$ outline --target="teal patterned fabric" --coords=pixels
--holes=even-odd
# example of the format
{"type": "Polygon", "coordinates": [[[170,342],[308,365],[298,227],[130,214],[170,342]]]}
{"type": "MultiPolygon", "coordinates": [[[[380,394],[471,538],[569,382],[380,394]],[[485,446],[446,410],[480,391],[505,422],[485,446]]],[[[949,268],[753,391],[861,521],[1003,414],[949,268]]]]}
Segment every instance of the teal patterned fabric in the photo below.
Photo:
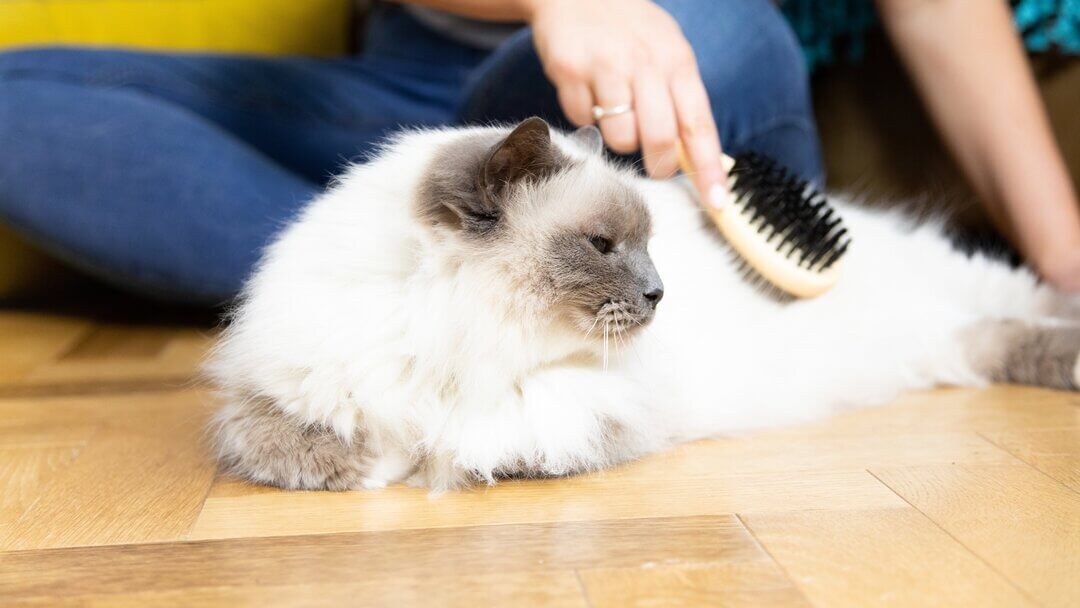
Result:
{"type": "Polygon", "coordinates": [[[1018,28],[1022,33],[1029,49],[1033,51],[1046,51],[1056,48],[1069,53],[1080,54],[1080,0],[1024,0],[1013,3],[1015,20],[1018,28]]]}
{"type": "MultiPolygon", "coordinates": [[[[872,0],[787,0],[782,3],[782,8],[792,25],[802,45],[808,66],[813,70],[840,60],[857,61],[862,55],[864,34],[877,23],[872,0]]],[[[1011,0],[1016,25],[1030,51],[1041,52],[1054,50],[1065,53],[1080,54],[1080,0],[1011,0]]]]}

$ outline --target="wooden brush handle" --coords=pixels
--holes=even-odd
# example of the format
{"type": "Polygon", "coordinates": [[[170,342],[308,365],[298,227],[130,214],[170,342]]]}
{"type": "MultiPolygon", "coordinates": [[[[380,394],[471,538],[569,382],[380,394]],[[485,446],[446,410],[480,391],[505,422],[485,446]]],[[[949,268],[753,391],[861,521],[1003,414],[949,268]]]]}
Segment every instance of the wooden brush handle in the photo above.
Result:
{"type": "MultiPolygon", "coordinates": [[[[676,142],[677,159],[680,169],[685,175],[692,176],[695,172],[694,168],[684,148],[681,142],[676,142]]],[[[729,156],[722,153],[721,158],[725,173],[730,174],[735,164],[735,160],[729,156]]]]}
{"type": "MultiPolygon", "coordinates": [[[[759,274],[776,287],[797,298],[811,298],[822,294],[835,285],[839,277],[839,265],[833,266],[823,272],[816,272],[801,267],[762,238],[759,230],[750,224],[748,219],[744,214],[726,211],[732,207],[733,202],[719,209],[707,203],[702,205],[707,214],[732,248],[759,274]]],[[[680,168],[685,175],[692,176],[695,171],[680,142],[676,146],[680,168]]],[[[729,185],[734,183],[730,174],[735,162],[730,156],[723,155],[724,170],[729,173],[729,185]]],[[[733,196],[729,187],[729,196],[733,196]]]]}

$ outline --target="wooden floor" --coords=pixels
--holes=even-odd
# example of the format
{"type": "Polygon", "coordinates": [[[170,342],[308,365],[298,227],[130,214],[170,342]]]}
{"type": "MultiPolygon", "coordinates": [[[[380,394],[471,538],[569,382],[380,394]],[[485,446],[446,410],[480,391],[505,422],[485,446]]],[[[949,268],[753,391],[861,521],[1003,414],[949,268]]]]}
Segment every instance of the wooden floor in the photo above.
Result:
{"type": "Polygon", "coordinates": [[[999,386],[985,391],[945,390],[910,396],[890,406],[852,412],[820,424],[738,438],[697,443],[603,474],[570,479],[508,483],[434,498],[415,488],[343,493],[280,492],[219,477],[207,456],[203,434],[211,399],[192,382],[194,368],[210,340],[209,326],[134,324],[69,315],[6,311],[0,319],[0,605],[189,605],[584,606],[1034,606],[1080,606],[1080,399],[1070,394],[999,386]]]}

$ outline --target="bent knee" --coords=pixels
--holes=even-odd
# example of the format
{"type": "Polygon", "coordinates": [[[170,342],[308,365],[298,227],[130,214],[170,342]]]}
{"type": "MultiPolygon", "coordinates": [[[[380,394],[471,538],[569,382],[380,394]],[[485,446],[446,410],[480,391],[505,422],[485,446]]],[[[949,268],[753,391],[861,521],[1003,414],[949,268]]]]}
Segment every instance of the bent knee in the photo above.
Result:
{"type": "Polygon", "coordinates": [[[823,181],[820,151],[809,86],[809,75],[798,39],[783,14],[771,0],[658,0],[678,21],[694,50],[722,140],[727,151],[734,154],[752,150],[771,156],[796,173],[820,185],[823,181]]]}
{"type": "Polygon", "coordinates": [[[776,111],[783,105],[794,111],[805,111],[809,108],[808,75],[802,50],[795,34],[782,13],[771,0],[704,0],[692,1],[660,0],[659,4],[668,10],[677,21],[694,49],[701,74],[711,97],[739,104],[758,105],[765,103],[776,111]]]}
{"type": "Polygon", "coordinates": [[[72,84],[109,84],[129,78],[133,71],[143,71],[154,65],[161,54],[106,48],[58,47],[33,47],[0,52],[0,81],[9,80],[30,81],[39,80],[60,81],[72,84]]]}
{"type": "Polygon", "coordinates": [[[35,47],[9,50],[0,52],[0,78],[15,76],[25,76],[32,75],[39,71],[53,71],[57,69],[70,70],[76,59],[89,51],[65,47],[35,47]]]}

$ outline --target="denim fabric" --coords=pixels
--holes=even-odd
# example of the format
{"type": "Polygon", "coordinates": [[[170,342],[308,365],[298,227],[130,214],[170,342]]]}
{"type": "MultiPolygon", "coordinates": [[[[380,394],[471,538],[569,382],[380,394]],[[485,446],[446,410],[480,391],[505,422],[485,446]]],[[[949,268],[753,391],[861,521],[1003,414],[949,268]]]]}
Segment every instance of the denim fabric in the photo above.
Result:
{"type": "MultiPolygon", "coordinates": [[[[531,46],[530,32],[524,29],[493,52],[463,46],[425,28],[393,6],[375,14],[363,53],[347,59],[268,58],[53,48],[0,53],[0,217],[31,240],[73,264],[125,288],[172,300],[208,304],[223,303],[236,294],[268,241],[348,161],[361,157],[388,133],[400,127],[509,120],[535,114],[566,124],[531,46]]],[[[814,180],[822,176],[804,68],[791,32],[769,0],[663,0],[696,49],[728,152],[758,149],[814,180]]]]}

